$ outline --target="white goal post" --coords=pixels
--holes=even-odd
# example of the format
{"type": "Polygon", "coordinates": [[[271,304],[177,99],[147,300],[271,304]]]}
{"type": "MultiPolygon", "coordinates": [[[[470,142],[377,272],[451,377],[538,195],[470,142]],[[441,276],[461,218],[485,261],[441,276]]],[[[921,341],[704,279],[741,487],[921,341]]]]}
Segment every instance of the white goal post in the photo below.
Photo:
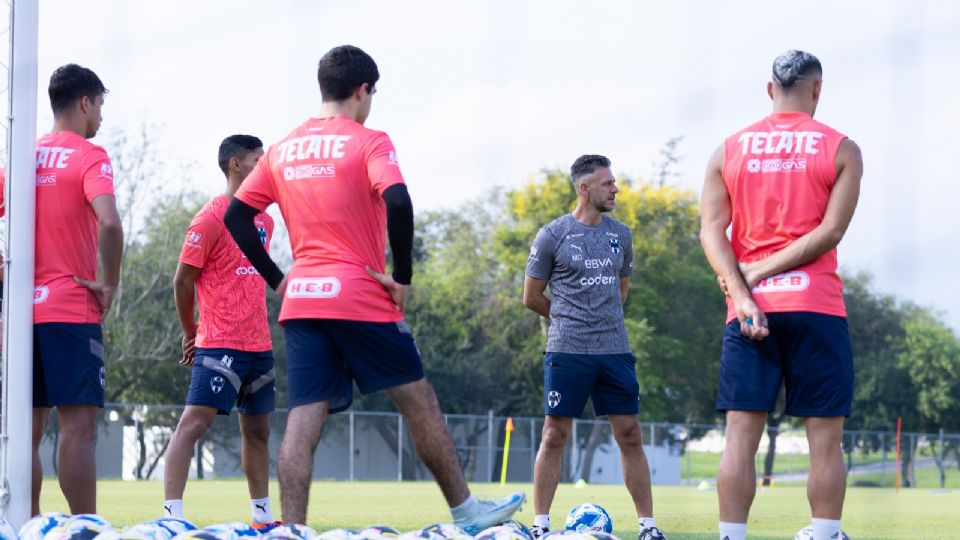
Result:
{"type": "Polygon", "coordinates": [[[38,0],[10,0],[6,3],[9,9],[7,40],[9,45],[7,88],[8,114],[4,120],[7,128],[6,159],[4,250],[2,385],[2,408],[0,420],[0,513],[16,528],[30,518],[32,410],[33,326],[36,122],[37,118],[38,28],[39,11],[38,0]]]}

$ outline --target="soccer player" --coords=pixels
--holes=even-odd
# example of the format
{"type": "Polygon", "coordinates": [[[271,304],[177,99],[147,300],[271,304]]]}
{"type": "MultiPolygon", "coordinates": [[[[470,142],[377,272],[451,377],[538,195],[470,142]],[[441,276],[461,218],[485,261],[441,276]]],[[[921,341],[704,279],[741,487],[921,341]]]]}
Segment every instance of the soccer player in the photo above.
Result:
{"type": "Polygon", "coordinates": [[[643,450],[641,432],[637,417],[639,410],[639,385],[624,322],[623,304],[626,300],[632,271],[632,238],[629,228],[604,214],[614,210],[617,188],[609,159],[599,155],[582,155],[571,166],[571,179],[578,198],[575,209],[540,229],[530,250],[523,290],[523,306],[550,320],[544,364],[544,400],[545,420],[534,470],[534,523],[531,531],[537,539],[551,530],[549,513],[559,480],[562,454],[570,433],[573,419],[580,416],[589,397],[597,414],[607,416],[620,450],[625,484],[638,513],[639,540],[664,539],[653,517],[649,467],[643,450]],[[552,299],[544,294],[549,284],[552,299]]]}
{"type": "MultiPolygon", "coordinates": [[[[194,218],[187,231],[174,281],[175,301],[183,333],[181,365],[192,366],[192,376],[186,406],[165,455],[165,489],[164,516],[183,518],[183,494],[195,444],[208,430],[217,414],[228,415],[235,404],[238,410],[242,445],[242,464],[249,490],[254,528],[265,532],[278,525],[273,516],[268,494],[270,414],[275,408],[274,362],[267,313],[264,282],[225,229],[223,218],[231,199],[263,154],[262,141],[250,135],[231,135],[220,143],[218,161],[227,183],[225,192],[208,201],[194,218]],[[195,295],[199,302],[199,326],[194,317],[195,295]]],[[[274,226],[272,218],[264,212],[253,217],[258,242],[267,250],[274,226]]]]}
{"type": "Polygon", "coordinates": [[[101,322],[111,306],[119,282],[124,236],[114,194],[112,165],[104,149],[89,142],[102,124],[101,110],[107,90],[92,70],[70,63],[57,69],[51,76],[48,92],[54,116],[53,130],[37,140],[34,323],[32,514],[40,514],[39,501],[42,477],[39,449],[51,408],[58,409],[60,436],[58,466],[60,486],[72,514],[96,513],[95,419],[104,402],[105,367],[101,322]],[[97,280],[98,254],[103,272],[97,280]]]}
{"type": "Polygon", "coordinates": [[[418,453],[432,473],[450,507],[454,523],[472,534],[510,519],[524,501],[522,492],[494,501],[473,499],[465,482],[453,442],[432,389],[424,377],[421,359],[403,311],[412,275],[413,211],[391,140],[385,133],[364,128],[380,73],[372,57],[354,46],[339,46],[326,53],[319,61],[318,78],[322,100],[321,114],[303,123],[267,152],[233,199],[225,217],[229,231],[271,288],[284,297],[281,313],[287,348],[290,411],[278,461],[284,523],[305,524],[314,452],[328,414],[346,410],[352,401],[352,384],[356,382],[362,394],[385,390],[404,417],[418,453]],[[278,203],[289,230],[295,265],[285,277],[257,240],[252,217],[274,201],[278,203]],[[388,236],[395,264],[391,275],[385,274],[385,243],[388,236]]]}
{"type": "Polygon", "coordinates": [[[845,488],[841,443],[844,417],[850,414],[853,389],[853,363],[841,283],[837,270],[837,246],[851,221],[858,198],[862,171],[861,153],[855,142],[813,118],[822,91],[822,67],[816,56],[794,49],[776,58],[767,90],[773,102],[773,113],[727,138],[710,159],[703,188],[701,241],[708,259],[728,295],[728,313],[722,348],[717,409],[726,413],[726,443],[717,478],[721,539],[745,539],[748,514],[756,489],[755,456],[768,413],[774,410],[781,383],[786,385],[786,414],[804,418],[811,459],[807,493],[813,519],[814,539],[838,538],[845,488]],[[732,223],[730,239],[725,232],[732,223]]]}

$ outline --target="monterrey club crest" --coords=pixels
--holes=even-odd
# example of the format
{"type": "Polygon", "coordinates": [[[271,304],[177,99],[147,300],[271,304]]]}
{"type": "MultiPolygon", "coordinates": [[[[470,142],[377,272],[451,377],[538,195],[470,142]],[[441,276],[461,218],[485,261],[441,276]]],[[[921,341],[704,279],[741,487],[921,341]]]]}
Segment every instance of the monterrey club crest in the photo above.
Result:
{"type": "Polygon", "coordinates": [[[550,408],[554,408],[558,406],[560,402],[561,398],[561,394],[556,391],[550,391],[547,395],[547,401],[550,408]]]}
{"type": "Polygon", "coordinates": [[[620,253],[621,249],[620,243],[618,238],[611,238],[610,240],[609,238],[609,243],[611,250],[611,252],[616,253],[620,253]]]}

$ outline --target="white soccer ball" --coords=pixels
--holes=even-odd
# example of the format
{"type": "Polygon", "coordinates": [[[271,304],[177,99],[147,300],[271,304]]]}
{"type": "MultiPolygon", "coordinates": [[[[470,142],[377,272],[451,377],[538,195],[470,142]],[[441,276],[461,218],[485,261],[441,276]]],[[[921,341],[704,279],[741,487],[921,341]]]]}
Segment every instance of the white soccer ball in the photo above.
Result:
{"type": "MultiPolygon", "coordinates": [[[[795,534],[794,540],[813,540],[814,536],[812,526],[807,526],[802,529],[795,534]]],[[[841,530],[838,533],[831,537],[831,540],[851,540],[847,534],[841,530]]]]}
{"type": "Polygon", "coordinates": [[[421,534],[421,538],[433,538],[437,536],[447,540],[468,540],[473,538],[462,529],[453,524],[441,523],[426,526],[420,530],[421,534]]]}
{"type": "Polygon", "coordinates": [[[268,532],[261,535],[262,539],[279,540],[311,540],[318,535],[315,530],[305,525],[300,525],[294,524],[292,525],[282,525],[274,528],[268,532]]]}
{"type": "Polygon", "coordinates": [[[354,530],[340,528],[326,531],[321,533],[314,538],[314,540],[351,540],[355,537],[356,533],[354,530]]]}
{"type": "Polygon", "coordinates": [[[565,530],[577,532],[594,531],[612,533],[613,527],[612,520],[607,511],[597,504],[591,503],[584,503],[572,509],[565,520],[565,530]]]}
{"type": "Polygon", "coordinates": [[[166,530],[170,539],[189,531],[197,530],[198,528],[195,524],[183,518],[163,517],[155,520],[151,522],[166,530]]]}
{"type": "Polygon", "coordinates": [[[41,540],[50,530],[61,525],[67,521],[71,516],[57,512],[47,512],[29,519],[20,529],[19,534],[19,538],[23,540],[41,540]]]}
{"type": "Polygon", "coordinates": [[[187,531],[176,536],[173,540],[219,540],[219,536],[212,532],[207,531],[203,529],[196,529],[187,531]]]}
{"type": "Polygon", "coordinates": [[[356,533],[358,536],[367,540],[377,540],[398,538],[401,533],[395,528],[385,525],[372,525],[362,529],[356,533]]]}
{"type": "Polygon", "coordinates": [[[259,532],[252,528],[251,524],[240,522],[226,522],[205,527],[201,529],[214,535],[220,540],[235,540],[243,538],[259,536],[259,532]]]}
{"type": "Polygon", "coordinates": [[[100,534],[115,529],[110,522],[100,516],[93,514],[79,514],[71,517],[66,521],[60,525],[50,530],[44,535],[43,540],[91,540],[100,534]]]}
{"type": "Polygon", "coordinates": [[[509,525],[500,525],[488,528],[482,531],[474,537],[477,540],[530,540],[513,526],[509,525]]]}

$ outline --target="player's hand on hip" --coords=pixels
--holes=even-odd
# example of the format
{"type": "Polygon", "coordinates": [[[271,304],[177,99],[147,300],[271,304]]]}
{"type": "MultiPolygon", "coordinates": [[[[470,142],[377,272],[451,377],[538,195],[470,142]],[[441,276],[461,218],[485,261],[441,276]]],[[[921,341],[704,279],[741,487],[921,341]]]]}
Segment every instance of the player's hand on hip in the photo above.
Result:
{"type": "Polygon", "coordinates": [[[101,311],[101,315],[105,317],[111,306],[116,292],[115,286],[100,282],[87,280],[74,276],[75,282],[91,291],[97,301],[101,311]]]}
{"type": "Polygon", "coordinates": [[[768,322],[765,313],[761,310],[752,297],[736,300],[734,301],[737,317],[740,323],[741,333],[748,338],[755,340],[761,340],[769,335],[768,322]]]}
{"type": "Polygon", "coordinates": [[[196,348],[195,343],[195,336],[184,335],[182,339],[182,357],[178,364],[191,367],[194,364],[196,348]]]}
{"type": "Polygon", "coordinates": [[[378,272],[367,265],[366,271],[384,287],[387,291],[392,300],[400,311],[403,312],[405,305],[405,299],[410,286],[397,283],[391,275],[378,272]]]}
{"type": "Polygon", "coordinates": [[[285,275],[280,283],[274,291],[278,296],[282,300],[284,296],[288,281],[289,274],[285,275]]]}

